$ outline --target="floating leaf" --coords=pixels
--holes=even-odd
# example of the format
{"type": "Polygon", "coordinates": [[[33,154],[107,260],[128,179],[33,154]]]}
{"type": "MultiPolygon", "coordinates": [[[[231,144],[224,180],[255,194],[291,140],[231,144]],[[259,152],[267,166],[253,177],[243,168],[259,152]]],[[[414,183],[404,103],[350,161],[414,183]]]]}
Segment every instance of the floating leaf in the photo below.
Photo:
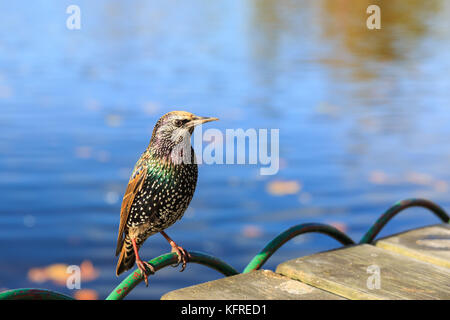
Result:
{"type": "Polygon", "coordinates": [[[389,179],[388,175],[385,172],[377,170],[378,171],[372,171],[369,176],[369,182],[373,183],[374,184],[384,184],[388,183],[389,179]]]}
{"type": "MultiPolygon", "coordinates": [[[[47,281],[51,281],[58,285],[66,285],[68,277],[72,275],[68,270],[69,265],[65,264],[57,263],[41,268],[33,268],[29,270],[28,275],[28,279],[32,282],[38,283],[42,283],[47,281]]],[[[99,274],[98,270],[94,268],[93,264],[87,260],[81,263],[80,267],[81,277],[81,281],[91,281],[97,278],[99,274]]]]}
{"type": "Polygon", "coordinates": [[[301,190],[302,186],[299,182],[294,180],[290,181],[283,181],[277,180],[279,181],[273,181],[268,183],[267,188],[268,193],[278,196],[294,194],[298,193],[301,190]]]}
{"type": "Polygon", "coordinates": [[[98,292],[92,289],[79,289],[81,290],[77,290],[74,295],[74,298],[78,300],[97,300],[98,298],[98,292]]]}
{"type": "Polygon", "coordinates": [[[262,228],[256,225],[248,225],[244,227],[242,231],[243,236],[247,238],[257,238],[261,236],[262,236],[263,232],[262,228]]]}
{"type": "Polygon", "coordinates": [[[96,269],[94,267],[91,261],[87,260],[86,260],[82,262],[80,267],[81,271],[82,280],[85,281],[91,281],[96,279],[99,275],[99,271],[96,269]]]}
{"type": "Polygon", "coordinates": [[[431,175],[423,173],[415,172],[410,172],[406,174],[406,181],[414,184],[423,185],[430,185],[432,184],[434,179],[433,178],[431,175]]]}

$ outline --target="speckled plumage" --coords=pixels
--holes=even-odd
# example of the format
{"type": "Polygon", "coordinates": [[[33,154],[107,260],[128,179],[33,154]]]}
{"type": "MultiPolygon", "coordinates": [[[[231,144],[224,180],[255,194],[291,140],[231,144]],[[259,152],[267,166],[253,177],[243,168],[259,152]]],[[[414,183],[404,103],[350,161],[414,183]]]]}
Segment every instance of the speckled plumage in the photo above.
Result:
{"type": "Polygon", "coordinates": [[[194,121],[200,123],[215,120],[217,118],[200,118],[185,112],[172,112],[163,116],[156,124],[148,147],[137,162],[132,173],[123,201],[121,211],[121,218],[116,255],[120,254],[116,271],[117,275],[133,267],[136,260],[137,251],[133,247],[132,241],[133,239],[138,249],[148,237],[156,233],[164,231],[182,217],[193,197],[197,183],[198,171],[194,151],[190,144],[190,135],[193,131],[195,125],[187,126],[194,121]],[[180,161],[183,157],[187,156],[190,161],[180,161]],[[190,154],[184,155],[185,150],[190,150],[190,154]],[[184,148],[176,149],[177,145],[184,148]]]}
{"type": "Polygon", "coordinates": [[[144,233],[139,234],[137,242],[138,245],[145,241],[148,237],[169,227],[182,217],[190,202],[194,194],[196,186],[198,174],[197,164],[175,164],[169,161],[159,159],[150,153],[142,155],[147,164],[147,177],[142,189],[137,195],[132,205],[127,224],[127,229],[139,228],[139,226],[146,225],[146,229],[144,233]]]}

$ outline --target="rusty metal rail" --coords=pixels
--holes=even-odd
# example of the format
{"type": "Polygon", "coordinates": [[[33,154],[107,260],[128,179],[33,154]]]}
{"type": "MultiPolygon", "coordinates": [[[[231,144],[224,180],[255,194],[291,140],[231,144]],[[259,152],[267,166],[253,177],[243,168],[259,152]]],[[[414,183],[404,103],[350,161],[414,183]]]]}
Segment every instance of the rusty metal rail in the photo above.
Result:
{"type": "MultiPolygon", "coordinates": [[[[242,272],[245,273],[260,269],[269,258],[284,244],[293,238],[302,234],[309,233],[320,233],[331,237],[338,241],[344,245],[350,245],[356,243],[344,233],[329,225],[314,223],[307,223],[294,226],[281,233],[264,247],[250,262],[242,272]]],[[[407,208],[414,207],[420,207],[428,209],[433,213],[442,221],[446,223],[450,223],[450,217],[440,206],[428,200],[422,199],[407,199],[398,202],[391,207],[382,215],[362,238],[359,243],[373,243],[375,238],[386,224],[397,214],[407,208]]],[[[60,293],[43,289],[24,288],[9,290],[0,293],[0,300],[5,299],[61,300],[74,299],[74,298],[60,293]]],[[[190,251],[191,258],[189,262],[200,264],[213,269],[227,276],[237,275],[239,272],[232,267],[218,258],[200,252],[190,251]]],[[[122,299],[130,293],[143,279],[140,269],[137,269],[132,272],[108,295],[107,300],[118,300],[122,299]]],[[[148,261],[154,266],[157,271],[177,262],[177,257],[175,253],[168,253],[148,261]]]]}

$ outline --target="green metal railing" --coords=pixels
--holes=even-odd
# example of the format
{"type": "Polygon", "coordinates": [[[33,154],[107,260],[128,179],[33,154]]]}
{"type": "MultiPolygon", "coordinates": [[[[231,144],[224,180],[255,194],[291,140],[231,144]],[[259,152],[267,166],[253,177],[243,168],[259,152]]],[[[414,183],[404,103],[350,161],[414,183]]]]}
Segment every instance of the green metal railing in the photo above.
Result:
{"type": "Polygon", "coordinates": [[[286,242],[299,235],[307,233],[321,233],[332,237],[344,245],[354,244],[354,241],[345,234],[334,227],[328,225],[315,223],[309,223],[305,224],[300,224],[286,230],[271,241],[255,256],[246,267],[242,273],[245,273],[260,269],[269,258],[286,242]]]}
{"type": "Polygon", "coordinates": [[[387,210],[375,223],[363,237],[360,242],[361,244],[366,243],[372,243],[383,227],[396,215],[400,212],[408,208],[413,207],[420,207],[428,209],[444,222],[448,224],[450,219],[448,215],[441,207],[434,203],[428,200],[424,199],[415,199],[413,198],[400,201],[396,203],[387,210]]]}
{"type": "MultiPolygon", "coordinates": [[[[288,229],[280,234],[266,245],[250,262],[242,272],[245,273],[260,269],[269,258],[284,244],[293,238],[302,234],[309,233],[320,233],[331,237],[338,241],[344,245],[351,245],[356,243],[344,233],[333,227],[328,225],[315,223],[306,223],[297,225],[288,229]]],[[[433,213],[442,221],[446,223],[450,223],[450,217],[440,206],[428,200],[422,199],[407,199],[398,202],[391,207],[382,215],[362,238],[359,244],[366,243],[371,244],[384,226],[397,214],[407,208],[412,207],[422,207],[429,210],[433,213]]],[[[74,298],[57,292],[41,289],[24,288],[5,291],[0,293],[0,300],[5,299],[38,299],[47,300],[51,299],[56,300],[73,300],[74,298]]],[[[240,274],[234,268],[217,258],[200,252],[190,251],[191,258],[189,262],[200,264],[216,270],[226,276],[230,276],[240,274]]],[[[107,300],[118,300],[122,299],[134,289],[143,279],[140,269],[137,269],[132,272],[108,295],[107,300]]],[[[156,271],[171,265],[176,264],[178,259],[176,253],[167,253],[149,261],[154,267],[156,271]]]]}
{"type": "Polygon", "coordinates": [[[74,298],[54,291],[44,289],[26,288],[19,289],[14,289],[5,291],[0,293],[0,300],[75,300],[74,298]]]}
{"type": "MultiPolygon", "coordinates": [[[[239,274],[234,268],[217,258],[206,254],[193,251],[189,251],[190,256],[189,262],[201,264],[216,270],[226,276],[229,276],[239,274]]],[[[122,299],[135,287],[144,279],[140,270],[136,269],[115,288],[105,300],[118,300],[122,299]]],[[[174,253],[167,253],[151,260],[149,262],[155,269],[157,271],[163,268],[177,263],[179,257],[174,253]]]]}

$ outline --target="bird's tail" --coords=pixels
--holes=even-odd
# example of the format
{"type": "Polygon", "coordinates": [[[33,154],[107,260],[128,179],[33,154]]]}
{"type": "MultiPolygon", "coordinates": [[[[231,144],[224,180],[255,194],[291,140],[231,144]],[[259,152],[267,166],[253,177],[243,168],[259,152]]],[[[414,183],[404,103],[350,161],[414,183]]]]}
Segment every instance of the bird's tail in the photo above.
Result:
{"type": "Polygon", "coordinates": [[[124,240],[120,254],[116,269],[116,273],[117,277],[119,275],[125,271],[130,269],[134,266],[135,262],[135,255],[133,245],[131,240],[128,235],[127,235],[124,240]]]}

